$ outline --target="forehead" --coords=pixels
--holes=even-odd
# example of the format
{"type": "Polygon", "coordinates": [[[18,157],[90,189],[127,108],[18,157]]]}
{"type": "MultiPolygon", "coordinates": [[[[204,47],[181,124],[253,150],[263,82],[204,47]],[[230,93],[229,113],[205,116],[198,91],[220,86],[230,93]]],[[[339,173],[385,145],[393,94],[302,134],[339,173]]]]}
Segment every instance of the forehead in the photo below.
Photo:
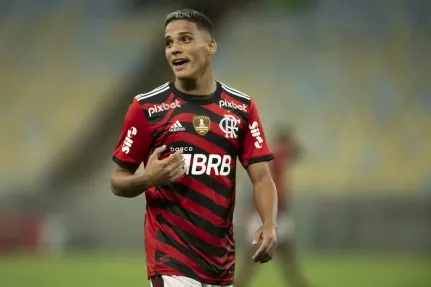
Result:
{"type": "Polygon", "coordinates": [[[184,20],[174,20],[167,25],[165,29],[165,36],[174,36],[181,33],[191,33],[195,34],[198,32],[198,28],[196,23],[190,21],[184,20]]]}

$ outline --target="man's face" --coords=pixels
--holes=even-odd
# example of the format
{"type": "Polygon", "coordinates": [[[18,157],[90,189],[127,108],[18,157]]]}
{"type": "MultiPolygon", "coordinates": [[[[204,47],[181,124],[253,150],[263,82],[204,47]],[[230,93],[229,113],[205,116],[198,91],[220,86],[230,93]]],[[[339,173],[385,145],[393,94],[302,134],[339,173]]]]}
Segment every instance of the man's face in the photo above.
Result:
{"type": "Polygon", "coordinates": [[[185,20],[174,20],[165,27],[165,55],[177,79],[193,79],[206,68],[209,62],[210,55],[215,52],[215,43],[212,39],[209,33],[199,28],[195,23],[185,20]]]}

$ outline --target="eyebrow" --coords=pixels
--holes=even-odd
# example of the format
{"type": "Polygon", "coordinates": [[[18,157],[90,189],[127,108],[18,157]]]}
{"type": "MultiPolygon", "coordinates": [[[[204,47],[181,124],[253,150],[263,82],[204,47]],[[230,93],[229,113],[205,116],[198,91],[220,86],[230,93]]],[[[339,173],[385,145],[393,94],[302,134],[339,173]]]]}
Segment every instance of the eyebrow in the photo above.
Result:
{"type": "MultiPolygon", "coordinates": [[[[191,32],[180,32],[177,34],[182,35],[193,35],[193,33],[191,32]]],[[[169,38],[170,38],[172,37],[168,35],[164,37],[165,40],[169,38]]]]}

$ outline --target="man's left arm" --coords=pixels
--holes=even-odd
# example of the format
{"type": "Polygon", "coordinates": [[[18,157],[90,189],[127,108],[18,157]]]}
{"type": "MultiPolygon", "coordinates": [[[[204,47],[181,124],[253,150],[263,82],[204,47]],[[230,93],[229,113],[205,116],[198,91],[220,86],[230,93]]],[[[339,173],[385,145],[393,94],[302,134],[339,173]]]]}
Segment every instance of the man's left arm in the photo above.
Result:
{"type": "Polygon", "coordinates": [[[247,171],[253,185],[255,204],[263,223],[262,227],[257,230],[253,242],[254,245],[261,244],[253,258],[254,261],[264,263],[271,259],[276,247],[276,236],[277,198],[277,191],[269,170],[268,163],[274,156],[266,140],[256,105],[253,100],[251,100],[248,118],[243,129],[243,133],[240,144],[239,158],[243,166],[247,171]]]}
{"type": "Polygon", "coordinates": [[[254,201],[258,212],[262,220],[262,224],[271,224],[276,225],[277,213],[277,193],[275,184],[271,176],[267,162],[262,162],[251,165],[246,169],[253,186],[253,191],[254,201]]]}
{"type": "Polygon", "coordinates": [[[260,242],[261,244],[252,259],[256,262],[264,263],[271,260],[277,246],[276,233],[277,205],[277,193],[276,188],[269,171],[268,162],[258,162],[247,167],[247,172],[253,185],[254,200],[257,210],[261,218],[263,224],[256,232],[252,244],[256,245],[260,242]]]}

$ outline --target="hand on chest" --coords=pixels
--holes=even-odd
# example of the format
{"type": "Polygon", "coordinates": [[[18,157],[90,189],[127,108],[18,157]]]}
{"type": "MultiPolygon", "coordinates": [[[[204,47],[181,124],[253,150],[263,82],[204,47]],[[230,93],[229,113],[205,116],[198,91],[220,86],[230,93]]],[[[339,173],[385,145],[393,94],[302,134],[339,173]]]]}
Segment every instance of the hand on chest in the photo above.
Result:
{"type": "Polygon", "coordinates": [[[215,112],[202,108],[198,108],[194,111],[186,108],[182,111],[179,107],[176,112],[172,114],[166,122],[160,125],[156,140],[158,146],[163,144],[167,146],[167,152],[171,153],[177,150],[183,150],[183,155],[186,167],[188,167],[187,174],[200,175],[200,174],[217,175],[227,175],[231,172],[231,167],[238,154],[238,150],[239,142],[243,128],[243,120],[239,115],[224,109],[220,109],[215,112]]]}

